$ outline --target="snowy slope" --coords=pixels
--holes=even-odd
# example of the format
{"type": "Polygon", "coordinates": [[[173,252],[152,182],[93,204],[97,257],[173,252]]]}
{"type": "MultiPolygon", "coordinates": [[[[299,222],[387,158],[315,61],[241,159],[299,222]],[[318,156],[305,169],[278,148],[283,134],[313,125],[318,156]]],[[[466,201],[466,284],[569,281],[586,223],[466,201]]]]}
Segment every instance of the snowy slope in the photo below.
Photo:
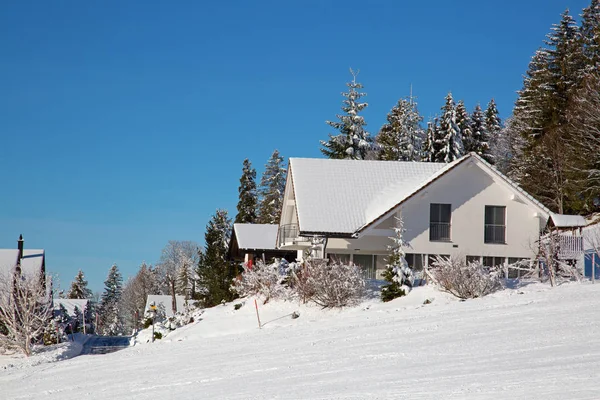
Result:
{"type": "Polygon", "coordinates": [[[415,290],[408,297],[385,304],[369,301],[353,309],[330,311],[288,303],[269,304],[261,307],[261,317],[266,326],[258,330],[253,304],[249,301],[237,312],[231,305],[219,306],[204,312],[202,320],[174,332],[163,341],[141,345],[103,356],[81,356],[70,360],[20,369],[0,370],[0,399],[13,399],[300,399],[600,399],[600,320],[597,316],[600,305],[600,285],[570,284],[553,289],[536,283],[518,290],[508,290],[483,299],[458,302],[428,287],[415,290]],[[292,319],[285,315],[300,310],[300,318],[292,319]],[[432,304],[422,305],[424,298],[434,298],[432,304]]]}

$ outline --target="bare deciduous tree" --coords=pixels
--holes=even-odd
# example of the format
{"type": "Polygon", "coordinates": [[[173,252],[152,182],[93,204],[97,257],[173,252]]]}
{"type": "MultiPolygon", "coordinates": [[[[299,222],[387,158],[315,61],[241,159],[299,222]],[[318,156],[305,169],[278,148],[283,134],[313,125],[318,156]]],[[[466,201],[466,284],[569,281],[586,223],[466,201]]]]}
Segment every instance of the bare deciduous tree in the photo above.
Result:
{"type": "MultiPolygon", "coordinates": [[[[168,291],[172,298],[172,309],[174,313],[177,312],[176,295],[178,292],[178,285],[181,289],[182,281],[182,274],[189,276],[198,264],[199,260],[200,248],[196,243],[189,241],[169,241],[167,245],[163,248],[160,260],[157,267],[164,284],[168,287],[168,291]]],[[[194,284],[195,280],[192,275],[186,284],[190,286],[189,290],[192,295],[194,291],[194,284]]]]}
{"type": "Polygon", "coordinates": [[[32,351],[32,345],[34,341],[40,338],[52,315],[52,302],[46,287],[46,278],[40,274],[2,273],[0,277],[0,322],[4,325],[7,335],[0,335],[0,345],[20,349],[26,356],[30,356],[32,351]]]}

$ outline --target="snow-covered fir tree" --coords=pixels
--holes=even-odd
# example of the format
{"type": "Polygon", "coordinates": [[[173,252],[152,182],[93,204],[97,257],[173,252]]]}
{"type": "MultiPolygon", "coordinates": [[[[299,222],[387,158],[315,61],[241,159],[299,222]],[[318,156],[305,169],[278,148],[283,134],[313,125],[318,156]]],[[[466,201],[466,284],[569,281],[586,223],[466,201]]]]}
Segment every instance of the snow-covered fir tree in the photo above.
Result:
{"type": "Polygon", "coordinates": [[[235,223],[255,223],[257,218],[258,196],[256,182],[256,170],[251,165],[250,159],[244,159],[243,164],[242,175],[240,179],[240,185],[238,189],[239,197],[237,208],[238,212],[235,219],[235,223]]]}
{"type": "MultiPolygon", "coordinates": [[[[500,140],[499,136],[500,136],[502,129],[502,124],[496,104],[494,99],[491,99],[484,113],[484,130],[487,135],[487,139],[488,149],[495,145],[496,142],[500,140]]],[[[495,164],[495,160],[491,151],[486,152],[481,155],[489,162],[492,164],[495,164]]]]}
{"type": "Polygon", "coordinates": [[[463,152],[467,153],[470,151],[466,150],[470,147],[470,142],[472,142],[471,118],[467,110],[463,100],[459,100],[456,106],[456,123],[460,132],[460,135],[462,139],[463,147],[463,152]]]}
{"type": "Polygon", "coordinates": [[[479,104],[477,104],[472,113],[470,118],[471,122],[470,126],[471,138],[468,142],[469,146],[465,146],[465,152],[474,152],[483,157],[486,161],[494,163],[490,148],[490,140],[488,131],[486,125],[485,115],[479,104]]]}
{"type": "Polygon", "coordinates": [[[437,147],[436,139],[438,134],[437,132],[438,128],[438,121],[437,117],[432,121],[428,121],[427,128],[425,134],[425,141],[423,145],[421,157],[421,161],[431,162],[435,162],[437,153],[438,152],[437,147]]]}
{"type": "Polygon", "coordinates": [[[260,199],[258,209],[258,223],[267,224],[278,224],[280,218],[286,180],[286,170],[283,158],[276,149],[265,166],[265,170],[262,176],[259,189],[260,199]]]}
{"type": "Polygon", "coordinates": [[[176,294],[184,296],[188,301],[192,296],[193,280],[191,275],[192,273],[192,267],[194,267],[191,262],[184,262],[179,267],[177,271],[176,288],[176,294]]]}
{"type": "Polygon", "coordinates": [[[583,9],[581,17],[581,32],[583,47],[583,54],[586,65],[586,70],[592,73],[600,70],[600,0],[592,0],[589,6],[583,9]]]}
{"type": "Polygon", "coordinates": [[[397,105],[393,107],[387,117],[387,123],[382,126],[376,138],[379,149],[378,159],[392,161],[421,161],[422,148],[425,137],[425,133],[421,125],[423,118],[419,113],[417,108],[417,104],[412,97],[406,99],[402,99],[398,101],[397,105]]]}
{"type": "Polygon", "coordinates": [[[205,250],[198,265],[197,271],[199,292],[199,296],[206,308],[221,303],[222,300],[229,301],[234,298],[233,294],[230,290],[231,282],[238,272],[237,267],[228,261],[227,256],[232,226],[226,210],[218,209],[206,226],[205,241],[206,245],[205,250]]]}
{"type": "Polygon", "coordinates": [[[121,315],[120,304],[123,280],[116,264],[114,264],[110,269],[107,278],[104,283],[105,287],[104,291],[102,294],[98,312],[100,315],[100,334],[105,335],[119,335],[123,334],[123,316],[121,315]]]}
{"type": "Polygon", "coordinates": [[[92,297],[92,291],[88,287],[88,281],[86,280],[82,270],[79,270],[74,280],[71,284],[71,286],[66,296],[67,298],[72,299],[88,299],[92,297]]]}
{"type": "Polygon", "coordinates": [[[347,83],[349,90],[341,95],[345,97],[343,103],[342,110],[345,114],[337,114],[338,121],[326,121],[326,123],[341,133],[334,135],[329,134],[329,140],[320,142],[322,146],[321,151],[327,158],[337,159],[347,159],[364,160],[369,150],[372,146],[372,139],[369,133],[363,128],[367,125],[364,119],[359,113],[369,105],[365,102],[360,102],[361,98],[367,94],[359,92],[364,86],[356,81],[357,73],[350,69],[353,78],[351,82],[347,83]]]}
{"type": "Polygon", "coordinates": [[[436,137],[437,152],[434,158],[434,161],[439,162],[451,162],[459,158],[463,155],[463,147],[460,129],[457,124],[456,115],[456,106],[450,91],[446,97],[445,105],[442,108],[442,114],[440,118],[439,126],[436,137]]]}
{"type": "Polygon", "coordinates": [[[381,289],[381,294],[382,300],[386,302],[408,294],[412,288],[413,280],[413,274],[405,258],[406,254],[404,248],[409,245],[403,238],[405,231],[402,217],[396,217],[396,225],[394,228],[395,236],[390,238],[393,244],[387,247],[390,251],[386,268],[383,274],[384,279],[389,283],[381,289]]]}

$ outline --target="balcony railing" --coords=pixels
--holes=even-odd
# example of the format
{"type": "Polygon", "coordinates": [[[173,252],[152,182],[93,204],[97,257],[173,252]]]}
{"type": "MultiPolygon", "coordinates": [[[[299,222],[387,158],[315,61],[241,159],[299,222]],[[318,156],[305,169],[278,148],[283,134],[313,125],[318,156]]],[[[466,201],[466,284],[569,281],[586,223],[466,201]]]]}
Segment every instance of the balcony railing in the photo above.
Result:
{"type": "Polygon", "coordinates": [[[582,255],[584,251],[583,241],[583,237],[579,236],[561,235],[560,234],[559,256],[564,259],[575,259],[582,255]]]}
{"type": "Polygon", "coordinates": [[[505,225],[495,224],[485,224],[484,241],[485,243],[498,244],[506,244],[505,233],[505,225]]]}
{"type": "Polygon", "coordinates": [[[289,224],[280,226],[279,231],[279,238],[278,242],[279,246],[295,244],[298,242],[304,242],[308,241],[308,238],[302,237],[299,236],[300,232],[298,224],[289,224]]]}
{"type": "Polygon", "coordinates": [[[429,236],[431,241],[450,241],[451,223],[435,222],[431,222],[430,225],[429,236]]]}

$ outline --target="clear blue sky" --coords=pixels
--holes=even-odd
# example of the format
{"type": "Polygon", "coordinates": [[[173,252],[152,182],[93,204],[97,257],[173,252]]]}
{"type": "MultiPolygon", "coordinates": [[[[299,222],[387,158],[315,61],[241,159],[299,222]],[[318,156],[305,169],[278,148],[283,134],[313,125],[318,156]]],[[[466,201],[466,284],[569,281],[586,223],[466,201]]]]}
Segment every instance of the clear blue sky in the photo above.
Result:
{"type": "Polygon", "coordinates": [[[226,208],[234,217],[242,160],[248,156],[260,173],[275,147],[286,157],[320,157],[319,144],[331,131],[324,121],[338,114],[350,67],[360,70],[359,81],[364,84],[369,106],[364,113],[370,131],[375,135],[395,101],[408,94],[411,83],[425,119],[438,112],[448,91],[471,108],[479,101],[483,105],[495,97],[503,118],[509,116],[529,60],[565,7],[577,14],[590,2],[581,0],[480,1],[386,1],[267,1],[187,2],[125,1],[80,2],[72,1],[2,1],[0,8],[0,175],[3,191],[0,200],[0,248],[13,248],[20,233],[24,235],[26,247],[46,249],[48,271],[59,275],[62,289],[68,286],[79,268],[83,269],[95,291],[101,289],[111,263],[117,263],[126,277],[134,274],[141,261],[155,263],[168,239],[203,241],[206,223],[217,208],[226,208]]]}

